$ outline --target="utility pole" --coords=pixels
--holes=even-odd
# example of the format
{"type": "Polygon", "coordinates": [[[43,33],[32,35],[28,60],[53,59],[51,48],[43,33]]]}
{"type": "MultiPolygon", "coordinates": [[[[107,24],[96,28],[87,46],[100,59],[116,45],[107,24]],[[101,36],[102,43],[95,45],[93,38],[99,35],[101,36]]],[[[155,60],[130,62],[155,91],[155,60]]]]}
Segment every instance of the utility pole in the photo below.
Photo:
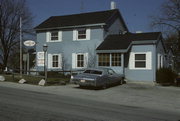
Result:
{"type": "Polygon", "coordinates": [[[19,22],[20,26],[19,24],[20,34],[20,75],[22,78],[22,17],[20,15],[20,24],[19,22]]]}

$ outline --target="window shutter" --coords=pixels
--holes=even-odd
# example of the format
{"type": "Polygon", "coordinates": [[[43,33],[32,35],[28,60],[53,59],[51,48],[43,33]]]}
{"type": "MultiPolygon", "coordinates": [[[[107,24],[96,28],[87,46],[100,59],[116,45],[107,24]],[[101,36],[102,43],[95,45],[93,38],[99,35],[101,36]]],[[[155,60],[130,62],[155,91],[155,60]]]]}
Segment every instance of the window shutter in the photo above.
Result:
{"type": "Polygon", "coordinates": [[[50,32],[46,32],[46,42],[49,42],[50,40],[50,32]]]}
{"type": "Polygon", "coordinates": [[[73,30],[73,41],[76,41],[77,39],[77,30],[73,30]]]}
{"type": "Polygon", "coordinates": [[[72,53],[72,68],[76,68],[77,66],[77,57],[76,53],[72,53]]]}
{"type": "Polygon", "coordinates": [[[147,52],[146,55],[146,69],[152,69],[152,53],[151,52],[147,52]]]}
{"type": "Polygon", "coordinates": [[[88,66],[88,53],[85,53],[84,56],[84,67],[87,68],[88,66]]]}
{"type": "Polygon", "coordinates": [[[90,40],[90,32],[91,34],[90,30],[91,29],[86,29],[86,40],[90,40]]]}
{"type": "Polygon", "coordinates": [[[135,67],[135,53],[133,52],[130,53],[129,64],[129,69],[134,69],[135,67]]]}
{"type": "Polygon", "coordinates": [[[58,65],[59,63],[58,67],[61,68],[62,68],[62,63],[63,65],[62,60],[62,55],[60,53],[58,56],[58,65]]]}
{"type": "Polygon", "coordinates": [[[48,54],[48,68],[52,68],[52,55],[50,54],[48,54]]]}
{"type": "Polygon", "coordinates": [[[62,41],[62,31],[58,31],[58,41],[62,41]]]}

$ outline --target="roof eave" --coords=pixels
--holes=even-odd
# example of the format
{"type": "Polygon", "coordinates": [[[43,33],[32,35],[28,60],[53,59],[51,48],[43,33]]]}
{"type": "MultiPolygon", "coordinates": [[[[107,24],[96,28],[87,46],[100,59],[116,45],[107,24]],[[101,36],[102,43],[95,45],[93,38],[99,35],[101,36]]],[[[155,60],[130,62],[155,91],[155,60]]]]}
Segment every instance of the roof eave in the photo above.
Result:
{"type": "Polygon", "coordinates": [[[36,28],[38,29],[35,28],[36,32],[38,30],[46,30],[59,29],[66,29],[75,28],[88,27],[101,26],[107,25],[104,23],[98,23],[96,24],[91,24],[81,25],[69,26],[59,27],[45,28],[38,28],[40,29],[36,28]]]}
{"type": "Polygon", "coordinates": [[[129,50],[127,49],[119,49],[115,50],[96,50],[97,53],[125,53],[129,50]]]}

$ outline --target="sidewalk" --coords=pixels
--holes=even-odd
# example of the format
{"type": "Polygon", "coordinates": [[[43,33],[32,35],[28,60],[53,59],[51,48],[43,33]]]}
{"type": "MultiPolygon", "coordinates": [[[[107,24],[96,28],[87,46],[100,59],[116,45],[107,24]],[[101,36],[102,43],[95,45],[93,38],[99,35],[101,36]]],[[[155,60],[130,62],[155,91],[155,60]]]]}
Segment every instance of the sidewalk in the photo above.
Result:
{"type": "Polygon", "coordinates": [[[70,85],[60,86],[45,86],[45,87],[33,85],[23,84],[14,83],[10,82],[0,82],[0,87],[7,87],[20,89],[25,90],[38,92],[42,93],[46,93],[55,94],[61,96],[66,96],[84,99],[92,100],[100,102],[104,102],[123,105],[147,108],[155,109],[159,110],[172,111],[177,113],[178,111],[180,114],[180,88],[176,87],[167,87],[155,86],[143,84],[130,83],[113,87],[103,90],[102,90],[80,89],[78,85],[68,84],[70,85]]]}

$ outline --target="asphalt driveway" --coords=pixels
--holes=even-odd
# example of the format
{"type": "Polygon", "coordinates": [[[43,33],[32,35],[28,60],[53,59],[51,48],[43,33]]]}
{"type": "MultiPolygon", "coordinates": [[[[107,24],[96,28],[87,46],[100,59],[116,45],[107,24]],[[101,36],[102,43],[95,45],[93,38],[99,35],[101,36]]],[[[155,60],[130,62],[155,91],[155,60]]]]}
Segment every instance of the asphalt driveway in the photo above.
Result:
{"type": "Polygon", "coordinates": [[[29,90],[37,92],[41,92],[59,95],[66,96],[75,97],[81,99],[87,99],[95,101],[104,102],[129,106],[140,107],[148,108],[153,109],[169,111],[174,112],[179,112],[180,114],[180,88],[176,87],[167,87],[155,86],[143,84],[129,83],[122,85],[117,86],[108,88],[104,90],[99,90],[85,89],[79,88],[79,86],[78,85],[70,84],[63,86],[50,86],[44,87],[32,85],[24,84],[20,84],[8,82],[0,82],[0,87],[2,86],[16,88],[25,90],[29,90]]]}

